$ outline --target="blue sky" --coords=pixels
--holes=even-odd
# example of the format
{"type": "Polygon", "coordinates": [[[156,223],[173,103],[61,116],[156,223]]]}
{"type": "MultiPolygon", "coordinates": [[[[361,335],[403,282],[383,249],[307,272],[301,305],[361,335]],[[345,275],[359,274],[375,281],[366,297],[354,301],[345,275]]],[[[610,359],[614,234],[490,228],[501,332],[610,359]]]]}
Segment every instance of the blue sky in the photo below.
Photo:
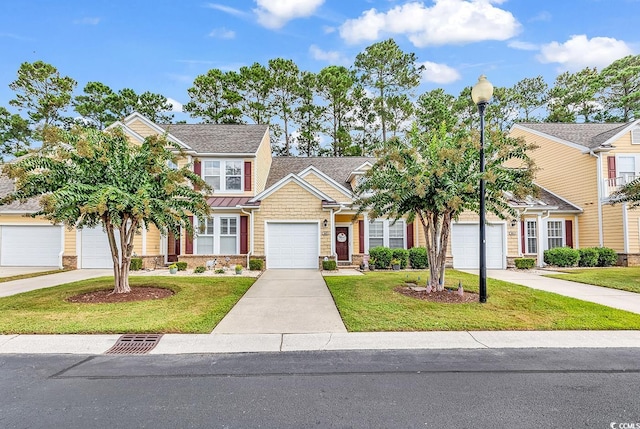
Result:
{"type": "Polygon", "coordinates": [[[316,72],[330,64],[350,65],[357,54],[373,43],[392,36],[405,52],[414,52],[427,69],[417,93],[441,87],[455,96],[465,86],[473,85],[480,74],[486,74],[495,86],[510,86],[523,78],[542,75],[550,85],[558,73],[566,70],[575,71],[588,66],[602,68],[621,56],[640,53],[640,34],[638,30],[640,0],[239,0],[194,1],[190,0],[60,0],[1,0],[0,5],[0,105],[7,106],[14,93],[8,88],[21,62],[41,60],[55,65],[61,73],[78,80],[78,94],[88,81],[101,81],[115,90],[129,87],[139,92],[149,91],[158,92],[176,101],[176,107],[188,101],[187,91],[196,76],[212,68],[228,70],[278,57],[293,59],[302,69],[316,72]]]}

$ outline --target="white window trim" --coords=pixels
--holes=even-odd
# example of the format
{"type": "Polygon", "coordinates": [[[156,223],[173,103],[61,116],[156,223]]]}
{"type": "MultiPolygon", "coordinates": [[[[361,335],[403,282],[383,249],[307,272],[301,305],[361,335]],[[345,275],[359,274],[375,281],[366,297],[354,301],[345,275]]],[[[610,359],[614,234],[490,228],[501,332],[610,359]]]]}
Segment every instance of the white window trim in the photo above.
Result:
{"type": "MultiPolygon", "coordinates": [[[[379,221],[383,223],[383,247],[389,247],[390,239],[389,228],[393,221],[386,219],[374,219],[368,223],[379,221]]],[[[407,245],[406,222],[404,219],[400,219],[395,223],[402,223],[403,227],[402,229],[403,233],[402,235],[403,241],[403,249],[407,249],[407,245]]],[[[372,246],[370,246],[370,230],[368,227],[366,230],[366,235],[367,253],[372,246]]]]}
{"type": "Polygon", "coordinates": [[[205,180],[205,163],[215,161],[220,162],[220,190],[214,190],[216,193],[235,194],[244,192],[244,177],[245,173],[244,168],[244,159],[232,158],[202,158],[201,161],[201,170],[200,174],[202,179],[205,180]],[[240,189],[236,190],[226,190],[226,162],[240,162],[240,189]]]}
{"type": "Polygon", "coordinates": [[[538,226],[537,220],[535,219],[524,219],[525,227],[525,232],[524,230],[525,238],[525,254],[529,255],[532,254],[537,254],[537,248],[536,251],[531,251],[529,247],[529,240],[530,238],[535,238],[536,242],[536,246],[537,246],[540,233],[538,226]],[[535,224],[536,228],[536,235],[535,237],[531,237],[529,234],[529,230],[528,225],[529,222],[535,224]]]}
{"type": "MultiPolygon", "coordinates": [[[[213,241],[214,247],[212,255],[220,255],[220,239],[221,235],[220,232],[221,218],[231,218],[236,219],[236,254],[240,255],[240,237],[241,233],[240,228],[240,215],[226,214],[222,214],[218,215],[214,215],[209,218],[214,220],[213,229],[214,227],[213,241]]],[[[195,234],[193,241],[193,254],[198,256],[198,234],[195,234]]],[[[197,233],[199,230],[199,222],[197,218],[194,218],[194,228],[197,233]]]]}
{"type": "Polygon", "coordinates": [[[636,144],[634,145],[640,144],[640,126],[635,126],[637,127],[632,128],[631,133],[631,144],[636,144]]]}
{"type": "Polygon", "coordinates": [[[545,250],[550,250],[549,241],[551,238],[555,239],[560,238],[562,243],[560,247],[566,247],[565,220],[563,219],[548,219],[545,223],[545,250]],[[549,237],[549,224],[552,222],[560,222],[560,237],[549,237]]]}

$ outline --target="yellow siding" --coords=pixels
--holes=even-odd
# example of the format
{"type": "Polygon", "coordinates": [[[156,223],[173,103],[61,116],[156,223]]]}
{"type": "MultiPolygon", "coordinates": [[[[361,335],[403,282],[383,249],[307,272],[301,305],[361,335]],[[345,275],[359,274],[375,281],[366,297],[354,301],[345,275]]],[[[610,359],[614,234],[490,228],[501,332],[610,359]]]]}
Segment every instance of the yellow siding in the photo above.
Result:
{"type": "Polygon", "coordinates": [[[133,121],[127,125],[131,130],[143,137],[147,137],[149,136],[158,134],[158,133],[139,120],[135,120],[133,121]]]}
{"type": "Polygon", "coordinates": [[[160,250],[161,236],[160,231],[154,226],[152,224],[146,234],[146,242],[147,240],[146,249],[148,255],[156,255],[160,254],[160,250]]]}
{"type": "MultiPolygon", "coordinates": [[[[259,210],[255,212],[254,236],[255,240],[254,252],[258,255],[265,255],[265,249],[264,244],[265,226],[265,221],[297,221],[304,220],[321,222],[325,219],[329,220],[330,214],[326,211],[322,210],[321,202],[319,199],[302,188],[297,184],[292,182],[285,185],[277,191],[262,201],[259,210]]],[[[330,256],[331,240],[331,234],[321,234],[321,247],[320,245],[321,256],[330,256]]]]}
{"type": "Polygon", "coordinates": [[[628,237],[629,253],[640,253],[640,209],[636,208],[634,209],[628,209],[627,212],[628,237]]]}
{"type": "Polygon", "coordinates": [[[256,176],[254,181],[255,185],[254,194],[257,194],[261,192],[265,189],[266,183],[269,173],[272,161],[272,157],[271,150],[269,133],[266,132],[256,154],[256,159],[253,165],[253,173],[252,177],[256,176]]]}
{"type": "MultiPolygon", "coordinates": [[[[604,205],[602,209],[603,211],[603,224],[604,246],[612,248],[617,252],[624,252],[624,246],[622,214],[622,205],[610,206],[612,205],[604,205]]],[[[582,242],[582,234],[581,235],[580,247],[588,247],[590,246],[582,242]]],[[[582,232],[582,225],[580,231],[582,232]]]]}
{"type": "Polygon", "coordinates": [[[585,211],[578,217],[580,237],[579,243],[581,247],[599,246],[598,219],[598,194],[597,165],[596,158],[588,154],[584,154],[578,149],[529,133],[524,130],[516,129],[511,133],[511,137],[525,137],[528,143],[533,143],[539,147],[530,154],[538,169],[535,181],[543,187],[581,207],[585,211]]]}
{"type": "Polygon", "coordinates": [[[338,190],[324,179],[312,172],[306,175],[303,179],[317,189],[331,198],[335,201],[340,202],[350,201],[351,199],[343,193],[338,190]]]}
{"type": "Polygon", "coordinates": [[[70,229],[65,227],[64,236],[64,251],[63,256],[73,256],[77,254],[76,243],[76,238],[77,230],[74,228],[70,229]]]}

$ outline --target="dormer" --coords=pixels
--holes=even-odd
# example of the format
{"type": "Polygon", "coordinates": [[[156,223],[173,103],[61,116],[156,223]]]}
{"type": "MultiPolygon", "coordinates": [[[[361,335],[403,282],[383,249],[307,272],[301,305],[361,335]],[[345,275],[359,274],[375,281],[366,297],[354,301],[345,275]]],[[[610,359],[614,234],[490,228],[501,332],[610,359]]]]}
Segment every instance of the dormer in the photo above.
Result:
{"type": "Polygon", "coordinates": [[[347,179],[347,182],[350,183],[352,189],[355,190],[362,181],[366,173],[369,169],[373,167],[373,164],[368,161],[359,166],[353,171],[352,171],[347,179]]]}

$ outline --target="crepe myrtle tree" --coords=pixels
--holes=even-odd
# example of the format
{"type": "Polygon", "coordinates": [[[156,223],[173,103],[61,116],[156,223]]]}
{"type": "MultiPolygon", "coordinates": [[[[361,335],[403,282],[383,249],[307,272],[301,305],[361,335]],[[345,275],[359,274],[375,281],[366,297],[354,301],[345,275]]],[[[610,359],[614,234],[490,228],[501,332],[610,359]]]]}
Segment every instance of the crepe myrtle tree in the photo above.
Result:
{"type": "Polygon", "coordinates": [[[194,216],[203,219],[210,213],[204,194],[197,189],[208,189],[207,184],[187,167],[172,168],[183,155],[179,147],[162,136],[148,136],[142,144],[132,144],[120,128],[104,131],[94,129],[75,127],[68,131],[50,127],[45,129],[43,145],[40,149],[4,166],[3,172],[16,181],[15,191],[1,200],[0,205],[39,197],[40,210],[31,216],[42,216],[53,222],[79,228],[102,226],[107,235],[112,256],[114,273],[114,293],[130,293],[129,272],[135,234],[152,224],[162,231],[169,230],[178,233],[180,226],[192,234],[193,230],[189,217],[194,216]]]}
{"type": "MultiPolygon", "coordinates": [[[[406,216],[409,223],[417,219],[422,223],[428,256],[430,275],[429,283],[434,290],[440,291],[444,289],[444,273],[451,223],[465,211],[479,212],[479,139],[473,133],[462,130],[448,132],[444,122],[439,128],[428,132],[421,132],[415,125],[404,139],[392,139],[376,154],[378,158],[375,164],[366,174],[364,179],[356,190],[359,213],[368,212],[371,218],[385,217],[396,220],[406,216]]],[[[485,144],[486,164],[486,209],[502,218],[515,214],[508,203],[506,190],[516,196],[523,196],[533,192],[532,182],[534,170],[532,162],[527,155],[527,150],[532,148],[523,141],[511,138],[499,131],[488,130],[485,144]],[[507,168],[504,163],[515,161],[519,168],[507,168]]]]}

